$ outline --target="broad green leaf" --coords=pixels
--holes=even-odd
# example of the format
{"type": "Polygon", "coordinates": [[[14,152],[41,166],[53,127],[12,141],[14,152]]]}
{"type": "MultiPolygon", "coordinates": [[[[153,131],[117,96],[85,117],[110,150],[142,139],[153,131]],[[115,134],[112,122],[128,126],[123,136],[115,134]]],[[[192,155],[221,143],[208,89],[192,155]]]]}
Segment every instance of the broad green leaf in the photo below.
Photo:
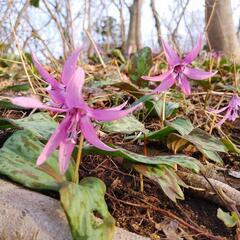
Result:
{"type": "Polygon", "coordinates": [[[145,95],[141,97],[132,104],[131,107],[135,106],[140,103],[144,103],[149,100],[152,99],[152,95],[145,95]]]}
{"type": "Polygon", "coordinates": [[[28,83],[24,83],[22,84],[18,84],[10,86],[5,87],[1,89],[0,90],[1,91],[9,91],[9,90],[17,92],[22,91],[26,91],[30,89],[30,85],[28,83]]]}
{"type": "Polygon", "coordinates": [[[223,152],[227,152],[225,147],[224,146],[221,141],[216,138],[208,133],[198,128],[197,128],[192,131],[191,132],[190,134],[182,136],[182,137],[190,142],[198,148],[199,147],[206,150],[211,151],[223,152]]]}
{"type": "Polygon", "coordinates": [[[5,175],[12,179],[12,180],[32,189],[47,190],[59,190],[59,183],[64,181],[72,179],[73,171],[73,167],[71,163],[66,176],[61,176],[58,169],[58,155],[57,151],[53,153],[51,157],[47,161],[41,168],[36,167],[36,161],[38,157],[42,151],[44,146],[37,138],[33,133],[27,130],[21,130],[15,132],[9,137],[0,150],[0,174],[5,175]],[[50,175],[45,172],[46,170],[50,175]]]}
{"type": "Polygon", "coordinates": [[[218,163],[222,163],[223,162],[217,151],[214,151],[206,149],[204,149],[209,147],[202,147],[201,145],[197,144],[196,145],[196,141],[192,141],[192,136],[191,139],[187,137],[190,135],[185,136],[181,136],[174,133],[169,134],[167,140],[167,145],[169,149],[173,151],[174,153],[175,154],[180,151],[181,151],[186,148],[189,144],[190,143],[194,145],[201,153],[209,159],[213,161],[218,163]]]}
{"type": "Polygon", "coordinates": [[[53,132],[56,128],[57,126],[57,122],[56,122],[46,113],[38,112],[40,113],[36,113],[24,118],[15,120],[13,119],[8,119],[4,118],[0,119],[0,129],[4,129],[8,127],[16,128],[21,129],[25,129],[29,130],[38,136],[43,138],[48,139],[53,132]]]}
{"type": "Polygon", "coordinates": [[[141,173],[145,176],[157,182],[160,186],[164,192],[172,201],[176,202],[177,199],[184,199],[184,195],[180,187],[181,186],[185,187],[186,188],[188,187],[178,176],[175,172],[174,169],[168,166],[161,165],[157,166],[135,164],[134,164],[133,163],[133,168],[137,171],[141,173]]]}
{"type": "Polygon", "coordinates": [[[188,135],[194,128],[192,124],[189,119],[179,118],[178,118],[173,121],[165,123],[167,124],[167,125],[173,128],[177,131],[182,135],[188,135]]]}
{"type": "Polygon", "coordinates": [[[104,197],[106,190],[104,183],[100,180],[96,178],[92,177],[87,177],[82,180],[79,185],[72,183],[68,183],[60,189],[61,202],[68,219],[70,226],[73,238],[73,240],[112,240],[114,232],[115,221],[108,211],[108,209],[104,197]]]}
{"type": "Polygon", "coordinates": [[[127,62],[126,61],[121,51],[122,50],[117,49],[113,49],[111,52],[111,54],[117,58],[123,63],[127,62]]]}
{"type": "Polygon", "coordinates": [[[225,137],[221,139],[222,142],[229,152],[235,153],[239,154],[240,153],[240,149],[232,142],[230,138],[226,137],[225,137]]]}
{"type": "Polygon", "coordinates": [[[125,149],[121,148],[111,145],[112,147],[117,148],[117,151],[114,151],[110,152],[101,150],[89,145],[85,145],[83,149],[84,154],[97,154],[114,156],[121,157],[124,159],[128,160],[133,163],[140,163],[154,165],[158,165],[160,164],[170,166],[172,167],[176,165],[176,164],[184,168],[187,168],[195,172],[199,171],[201,167],[201,164],[196,159],[183,154],[175,155],[163,155],[155,156],[149,157],[151,156],[145,156],[140,154],[134,153],[125,149]]]}
{"type": "Polygon", "coordinates": [[[136,132],[147,132],[147,131],[142,123],[138,120],[136,118],[134,115],[129,115],[125,117],[115,121],[110,122],[106,122],[102,124],[102,127],[103,131],[114,133],[123,133],[130,134],[136,132]]]}
{"type": "MultiPolygon", "coordinates": [[[[217,152],[226,152],[226,149],[222,142],[213,136],[206,132],[198,128],[196,128],[189,133],[185,135],[181,135],[174,133],[170,133],[176,136],[176,138],[180,138],[184,139],[189,142],[195,146],[200,150],[201,149],[208,151],[217,152]]],[[[182,133],[185,130],[181,129],[182,133]]],[[[172,123],[171,126],[172,127],[173,127],[172,123]]]]}
{"type": "MultiPolygon", "coordinates": [[[[121,81],[123,80],[119,77],[119,73],[114,73],[110,76],[108,76],[104,79],[101,78],[93,81],[89,81],[87,84],[88,87],[92,89],[97,89],[97,87],[99,92],[99,88],[107,87],[108,86],[112,86],[120,89],[129,93],[137,98],[142,97],[144,94],[144,92],[137,86],[128,80],[129,81],[121,81]]],[[[102,89],[101,91],[103,91],[102,89]]]]}
{"type": "Polygon", "coordinates": [[[21,109],[19,110],[26,109],[19,106],[13,104],[8,100],[0,100],[0,109],[21,109]]]}
{"type": "Polygon", "coordinates": [[[209,159],[217,163],[223,163],[223,160],[222,159],[216,151],[212,151],[206,150],[202,148],[198,147],[198,150],[205,156],[209,159]]]}
{"type": "MultiPolygon", "coordinates": [[[[175,129],[171,127],[167,126],[168,127],[164,127],[163,129],[151,132],[150,132],[147,134],[146,135],[147,139],[150,140],[152,139],[159,140],[167,136],[171,133],[175,131],[175,129]]],[[[142,135],[140,139],[143,138],[142,135]]]]}
{"type": "Polygon", "coordinates": [[[180,133],[182,135],[186,135],[188,134],[194,129],[193,126],[189,120],[181,118],[178,118],[170,122],[167,121],[167,126],[164,128],[163,129],[152,132],[147,133],[147,137],[150,141],[150,139],[155,140],[153,139],[157,140],[162,139],[162,138],[167,136],[171,133],[176,131],[180,133]]]}
{"type": "MultiPolygon", "coordinates": [[[[164,101],[160,100],[161,99],[156,100],[152,99],[152,100],[146,102],[145,105],[147,107],[148,111],[151,116],[156,116],[156,115],[162,118],[163,111],[164,101]]],[[[169,117],[176,112],[176,111],[179,107],[179,104],[174,102],[165,102],[165,116],[166,118],[169,117]]]]}
{"type": "Polygon", "coordinates": [[[138,98],[143,96],[144,94],[144,92],[134,84],[130,82],[125,82],[121,81],[121,82],[114,83],[111,85],[125,91],[138,98]]]}
{"type": "Polygon", "coordinates": [[[131,59],[128,70],[129,76],[133,83],[139,86],[147,86],[149,82],[142,79],[141,78],[142,76],[147,75],[151,67],[153,62],[152,60],[152,56],[151,49],[148,47],[146,47],[140,50],[131,57],[131,59]]]}
{"type": "Polygon", "coordinates": [[[222,220],[226,226],[230,228],[235,226],[238,222],[239,220],[237,214],[235,212],[231,212],[231,214],[227,212],[225,212],[220,208],[218,208],[217,213],[217,215],[218,219],[222,220]]]}

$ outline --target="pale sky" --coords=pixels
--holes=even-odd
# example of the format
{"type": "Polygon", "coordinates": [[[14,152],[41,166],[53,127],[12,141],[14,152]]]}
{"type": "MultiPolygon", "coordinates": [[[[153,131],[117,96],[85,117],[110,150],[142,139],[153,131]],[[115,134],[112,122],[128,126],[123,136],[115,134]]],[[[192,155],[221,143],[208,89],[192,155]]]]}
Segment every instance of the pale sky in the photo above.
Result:
{"type": "MultiPolygon", "coordinates": [[[[181,39],[179,42],[181,48],[185,51],[191,49],[191,44],[189,44],[190,36],[185,26],[185,22],[191,27],[190,32],[193,37],[192,41],[194,42],[200,31],[203,32],[204,24],[204,4],[205,0],[191,0],[186,10],[185,18],[181,22],[178,33],[181,39]]],[[[157,48],[158,46],[156,34],[155,24],[150,6],[150,0],[144,0],[144,4],[142,10],[142,43],[153,48],[157,48]]],[[[175,7],[176,0],[156,0],[156,7],[161,19],[161,29],[163,38],[166,38],[169,31],[171,32],[173,29],[168,30],[170,25],[171,28],[175,28],[174,19],[171,19],[173,10],[175,7]]],[[[47,39],[52,39],[49,43],[49,47],[57,55],[61,54],[61,50],[57,47],[56,43],[59,39],[54,28],[54,23],[52,22],[48,27],[41,30],[41,37],[47,39]]],[[[114,17],[119,23],[119,13],[116,7],[107,4],[105,9],[99,9],[99,5],[92,1],[92,14],[95,19],[99,19],[99,16],[104,16],[108,15],[114,17]]],[[[41,9],[32,8],[30,15],[31,21],[38,28],[48,20],[41,9]]],[[[76,46],[80,46],[82,43],[82,38],[84,35],[82,31],[83,23],[83,12],[74,25],[74,29],[76,46]]],[[[237,27],[240,16],[240,0],[232,0],[232,6],[235,26],[236,25],[237,27]]],[[[72,0],[72,6],[73,14],[80,9],[84,10],[84,0],[72,0]]],[[[125,13],[126,27],[128,27],[129,17],[128,10],[125,8],[125,13]]],[[[97,35],[92,37],[94,37],[96,42],[98,42],[97,35]]],[[[126,0],[130,4],[133,0],[126,0]]],[[[178,11],[181,12],[182,8],[178,11]]]]}

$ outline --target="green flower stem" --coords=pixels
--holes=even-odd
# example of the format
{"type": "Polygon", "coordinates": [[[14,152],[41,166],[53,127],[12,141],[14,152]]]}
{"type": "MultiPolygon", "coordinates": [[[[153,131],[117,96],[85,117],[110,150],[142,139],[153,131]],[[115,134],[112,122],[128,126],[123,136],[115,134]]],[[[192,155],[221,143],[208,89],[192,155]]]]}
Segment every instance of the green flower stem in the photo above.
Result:
{"type": "Polygon", "coordinates": [[[78,173],[81,161],[82,156],[82,152],[84,140],[84,137],[82,133],[80,136],[79,143],[79,145],[77,157],[75,169],[74,174],[73,182],[77,184],[78,184],[79,180],[79,175],[78,173]]]}
{"type": "Polygon", "coordinates": [[[163,94],[163,100],[162,115],[162,124],[163,128],[165,124],[164,125],[165,121],[165,117],[166,118],[165,114],[166,104],[166,95],[167,95],[165,91],[163,94]]]}

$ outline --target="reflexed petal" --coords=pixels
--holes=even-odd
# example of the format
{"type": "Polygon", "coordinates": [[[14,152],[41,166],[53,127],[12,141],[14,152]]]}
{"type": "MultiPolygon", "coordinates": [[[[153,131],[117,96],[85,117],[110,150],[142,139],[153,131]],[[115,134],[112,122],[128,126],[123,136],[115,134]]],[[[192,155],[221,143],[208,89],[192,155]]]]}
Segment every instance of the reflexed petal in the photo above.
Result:
{"type": "Polygon", "coordinates": [[[235,112],[234,110],[228,118],[230,121],[234,121],[239,117],[238,113],[239,112],[235,110],[235,112]]]}
{"type": "Polygon", "coordinates": [[[199,35],[197,43],[193,49],[192,50],[192,51],[187,54],[183,61],[184,61],[184,63],[188,64],[192,62],[198,55],[201,49],[202,43],[202,37],[203,36],[199,35]]]}
{"type": "Polygon", "coordinates": [[[34,65],[37,69],[39,73],[45,81],[49,83],[52,87],[57,88],[61,87],[60,86],[60,83],[50,74],[44,69],[37,59],[34,53],[32,53],[32,58],[34,65]]]}
{"type": "Polygon", "coordinates": [[[220,122],[218,122],[216,126],[220,127],[229,117],[231,113],[231,110],[229,109],[220,122]]]}
{"type": "Polygon", "coordinates": [[[168,76],[172,73],[169,71],[167,72],[166,72],[160,75],[152,77],[146,76],[142,76],[141,78],[145,80],[152,81],[162,81],[168,77],[170,77],[168,76]]]}
{"type": "Polygon", "coordinates": [[[125,101],[125,102],[118,106],[113,107],[111,108],[105,109],[106,111],[119,110],[123,109],[126,105],[127,105],[128,101],[125,101]]]}
{"type": "Polygon", "coordinates": [[[105,144],[98,138],[97,133],[93,126],[89,117],[87,116],[85,116],[81,118],[80,123],[80,128],[82,133],[87,141],[92,145],[100,149],[107,151],[116,151],[116,150],[110,147],[105,144]]]}
{"type": "Polygon", "coordinates": [[[62,81],[66,86],[68,83],[72,78],[74,74],[77,67],[77,63],[78,59],[81,49],[81,48],[77,49],[68,57],[68,58],[63,67],[62,75],[61,77],[62,81]]]}
{"type": "Polygon", "coordinates": [[[220,109],[216,110],[211,109],[209,110],[208,111],[215,114],[218,114],[224,111],[230,107],[228,105],[220,109]]]}
{"type": "Polygon", "coordinates": [[[183,75],[185,74],[181,74],[181,82],[180,87],[184,94],[187,95],[191,94],[191,88],[189,80],[186,78],[187,77],[183,75]]]}
{"type": "Polygon", "coordinates": [[[171,74],[168,78],[164,79],[160,85],[155,89],[154,90],[153,92],[158,93],[160,93],[169,89],[175,82],[175,80],[172,76],[171,74]]]}
{"type": "Polygon", "coordinates": [[[59,155],[59,169],[61,174],[63,175],[65,173],[68,168],[69,163],[71,155],[73,151],[75,145],[71,140],[67,139],[67,140],[65,139],[64,141],[60,142],[59,155]]]}
{"type": "Polygon", "coordinates": [[[239,99],[238,95],[234,94],[229,103],[229,105],[234,107],[240,105],[240,97],[239,99]]]}
{"type": "Polygon", "coordinates": [[[175,52],[168,44],[168,43],[163,40],[162,41],[162,45],[166,58],[168,63],[173,66],[174,65],[176,65],[180,63],[180,60],[178,56],[175,52]]]}
{"type": "Polygon", "coordinates": [[[207,72],[199,69],[195,69],[187,67],[186,66],[183,72],[186,76],[192,79],[197,80],[203,80],[211,77],[217,73],[218,72],[207,72]]]}
{"type": "Polygon", "coordinates": [[[36,108],[45,109],[56,112],[66,112],[67,110],[68,109],[63,109],[51,107],[47,105],[42,103],[42,102],[35,98],[31,97],[14,97],[16,98],[12,98],[11,101],[13,104],[26,108],[36,108]]]}
{"type": "Polygon", "coordinates": [[[89,110],[90,116],[91,117],[98,121],[112,121],[117,120],[127,115],[132,112],[138,108],[142,106],[142,103],[141,103],[137,105],[128,109],[124,110],[105,109],[91,109],[89,110]]]}
{"type": "Polygon", "coordinates": [[[83,105],[84,104],[84,100],[82,94],[82,88],[84,83],[84,79],[85,75],[83,69],[79,68],[78,67],[76,71],[75,69],[75,73],[71,81],[67,83],[66,91],[65,100],[68,107],[78,107],[83,105]]]}
{"type": "Polygon", "coordinates": [[[47,159],[53,152],[57,148],[60,143],[60,142],[65,141],[65,140],[67,136],[67,129],[70,123],[70,118],[68,117],[66,117],[59,125],[54,132],[45,146],[43,150],[37,160],[37,166],[38,166],[44,163],[47,159]]]}

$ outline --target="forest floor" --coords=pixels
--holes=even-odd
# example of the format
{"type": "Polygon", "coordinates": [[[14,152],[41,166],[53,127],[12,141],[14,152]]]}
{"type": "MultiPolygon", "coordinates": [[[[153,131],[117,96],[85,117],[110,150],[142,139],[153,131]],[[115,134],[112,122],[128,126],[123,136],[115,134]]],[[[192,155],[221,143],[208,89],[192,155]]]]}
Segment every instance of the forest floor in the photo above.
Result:
{"type": "MultiPolygon", "coordinates": [[[[229,211],[214,201],[194,194],[194,189],[184,189],[185,199],[174,202],[167,197],[156,182],[144,177],[143,192],[140,189],[140,177],[139,173],[129,168],[125,163],[122,158],[116,157],[93,155],[83,156],[79,173],[80,179],[89,176],[94,176],[99,178],[105,183],[107,188],[106,199],[109,210],[116,221],[116,225],[123,228],[154,240],[163,239],[173,240],[176,239],[184,239],[188,240],[197,239],[201,240],[214,239],[219,240],[224,239],[231,240],[235,239],[236,232],[236,228],[227,228],[222,221],[217,218],[217,210],[220,206],[224,210],[229,211]]],[[[208,97],[204,95],[193,94],[187,99],[182,100],[177,116],[184,116],[191,120],[194,126],[199,127],[205,131],[210,132],[214,135],[219,136],[219,132],[215,129],[210,128],[217,122],[209,118],[204,110],[206,102],[211,98],[211,106],[216,106],[220,101],[223,106],[226,102],[222,101],[222,95],[218,96],[213,95],[208,97]]],[[[117,145],[136,153],[143,154],[147,151],[147,156],[154,156],[163,153],[172,153],[167,147],[159,142],[146,142],[144,146],[142,142],[123,142],[125,135],[118,133],[104,135],[104,142],[117,145]]],[[[238,154],[232,154],[220,153],[224,163],[222,167],[226,174],[231,170],[236,173],[240,173],[240,163],[238,154]]],[[[0,118],[8,118],[19,119],[28,115],[30,111],[8,109],[4,107],[0,106],[0,118]]],[[[227,121],[221,130],[231,138],[239,140],[240,136],[239,120],[232,124],[227,121]]],[[[163,127],[159,117],[149,117],[144,123],[147,129],[153,131],[163,127]]],[[[204,165],[210,163],[196,149],[186,148],[183,152],[188,155],[196,158],[204,165]]],[[[235,177],[224,176],[222,179],[226,179],[226,183],[240,191],[240,176],[235,177]]],[[[102,92],[101,88],[95,88],[87,87],[86,90],[89,99],[102,92]]],[[[13,130],[0,131],[0,147],[11,134],[13,130]]],[[[95,67],[86,66],[90,73],[95,71],[101,75],[95,67]]],[[[107,97],[98,103],[101,107],[105,107],[107,97]]],[[[199,86],[192,90],[196,93],[203,90],[199,86]]],[[[10,96],[14,95],[13,91],[9,94],[4,91],[3,95],[10,96]]],[[[111,94],[120,93],[115,87],[111,94]]],[[[57,195],[47,192],[49,195],[57,198],[57,195]]],[[[179,99],[172,98],[167,100],[179,101],[179,99]]],[[[22,82],[26,82],[26,76],[22,82]]],[[[107,75],[112,75],[110,71],[107,75]]],[[[29,93],[24,92],[25,96],[29,93]]],[[[21,91],[17,94],[21,95],[21,91]]],[[[218,163],[214,166],[218,167],[218,163]]],[[[133,96],[129,94],[130,98],[133,96]]]]}
{"type": "MultiPolygon", "coordinates": [[[[117,226],[138,234],[151,238],[152,240],[165,239],[167,240],[180,239],[192,240],[193,239],[205,240],[210,239],[222,239],[235,240],[235,228],[227,228],[217,217],[217,210],[220,206],[215,203],[205,199],[194,195],[192,191],[184,190],[185,200],[178,200],[176,204],[166,196],[160,188],[158,184],[144,177],[144,191],[140,192],[140,182],[139,173],[125,166],[122,158],[116,157],[93,155],[83,156],[79,174],[80,179],[89,176],[93,176],[99,178],[105,183],[107,188],[106,199],[110,212],[115,219],[117,226]]],[[[155,143],[149,143],[147,146],[149,156],[157,155],[163,151],[166,152],[165,147],[155,143]]],[[[0,117],[10,117],[14,119],[18,119],[22,116],[28,114],[28,112],[10,110],[0,113],[0,117]]],[[[128,144],[121,146],[136,153],[143,154],[144,150],[143,146],[132,144],[128,144]]],[[[228,162],[228,169],[239,170],[239,162],[237,158],[228,162]]],[[[0,146],[2,146],[6,139],[11,135],[12,131],[0,132],[0,146]]],[[[121,134],[115,134],[106,140],[119,144],[122,138],[121,134]]],[[[59,197],[56,193],[45,191],[43,193],[59,199],[59,197]]],[[[240,180],[238,179],[235,184],[240,187],[240,180]]]]}

